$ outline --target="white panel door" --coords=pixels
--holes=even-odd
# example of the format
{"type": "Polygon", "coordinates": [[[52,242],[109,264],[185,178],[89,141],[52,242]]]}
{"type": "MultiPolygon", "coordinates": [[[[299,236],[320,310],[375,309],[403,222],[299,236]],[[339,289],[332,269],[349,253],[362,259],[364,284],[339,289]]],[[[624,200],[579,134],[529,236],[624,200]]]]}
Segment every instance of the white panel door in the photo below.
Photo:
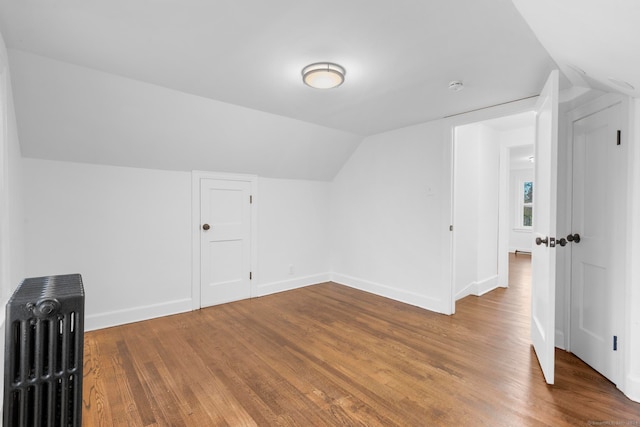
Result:
{"type": "Polygon", "coordinates": [[[250,267],[251,263],[251,182],[209,179],[201,179],[200,186],[201,280],[201,306],[205,307],[251,297],[250,267]]]}
{"type": "Polygon", "coordinates": [[[611,107],[573,122],[573,179],[572,232],[580,236],[579,242],[574,241],[572,245],[571,334],[571,351],[614,383],[618,380],[616,375],[617,367],[614,348],[615,322],[617,311],[614,306],[616,293],[620,293],[624,278],[624,258],[626,214],[626,145],[617,145],[617,133],[620,128],[621,116],[621,104],[611,107]]]}
{"type": "Polygon", "coordinates": [[[556,251],[555,247],[556,227],[557,161],[559,72],[555,70],[550,75],[541,93],[536,106],[536,128],[534,182],[533,235],[536,240],[532,248],[531,335],[533,346],[546,381],[549,385],[554,383],[555,358],[555,309],[556,251]]]}

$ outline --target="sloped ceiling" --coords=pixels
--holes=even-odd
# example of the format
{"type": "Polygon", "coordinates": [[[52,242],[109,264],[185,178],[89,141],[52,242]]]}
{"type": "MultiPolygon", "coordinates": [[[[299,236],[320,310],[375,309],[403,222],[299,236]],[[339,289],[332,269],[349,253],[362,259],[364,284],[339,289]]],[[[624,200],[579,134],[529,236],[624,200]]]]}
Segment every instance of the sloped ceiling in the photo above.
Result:
{"type": "Polygon", "coordinates": [[[395,0],[327,0],[320,3],[295,0],[174,1],[166,0],[60,0],[0,1],[0,30],[10,51],[10,61],[21,143],[26,156],[185,170],[201,168],[220,171],[220,164],[238,153],[252,153],[232,164],[236,172],[274,174],[261,164],[277,158],[281,176],[329,179],[348,157],[362,137],[458,113],[536,95],[555,64],[510,0],[395,0]],[[326,91],[312,90],[301,83],[300,69],[309,63],[324,60],[338,62],[347,69],[347,80],[341,87],[326,91]],[[209,123],[203,112],[199,121],[183,119],[199,103],[208,105],[202,112],[231,110],[232,124],[222,118],[209,123]],[[451,80],[463,80],[466,89],[453,93],[446,88],[451,80]],[[328,170],[300,173],[297,163],[328,170]],[[177,92],[191,98],[174,103],[177,92]],[[266,149],[277,140],[276,154],[266,149]],[[112,97],[99,88],[111,87],[112,97]],[[315,152],[324,160],[315,162],[315,152]]]}
{"type": "Polygon", "coordinates": [[[22,154],[27,157],[144,168],[187,171],[194,170],[253,174],[275,178],[331,180],[361,141],[361,137],[350,133],[190,94],[18,51],[9,52],[22,154]]]}
{"type": "Polygon", "coordinates": [[[640,97],[640,0],[513,0],[514,4],[533,30],[542,44],[550,54],[573,85],[611,92],[614,91],[635,97],[640,97]]]}

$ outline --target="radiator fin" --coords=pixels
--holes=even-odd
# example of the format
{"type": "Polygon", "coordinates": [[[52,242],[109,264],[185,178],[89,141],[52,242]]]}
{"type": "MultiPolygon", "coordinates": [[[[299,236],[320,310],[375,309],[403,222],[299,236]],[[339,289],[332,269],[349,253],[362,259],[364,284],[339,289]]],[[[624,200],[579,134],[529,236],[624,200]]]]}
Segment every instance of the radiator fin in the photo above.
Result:
{"type": "Polygon", "coordinates": [[[81,427],[83,339],[84,335],[84,292],[81,276],[77,275],[53,276],[27,279],[21,283],[7,304],[6,314],[5,361],[4,425],[17,427],[40,426],[81,427]]]}

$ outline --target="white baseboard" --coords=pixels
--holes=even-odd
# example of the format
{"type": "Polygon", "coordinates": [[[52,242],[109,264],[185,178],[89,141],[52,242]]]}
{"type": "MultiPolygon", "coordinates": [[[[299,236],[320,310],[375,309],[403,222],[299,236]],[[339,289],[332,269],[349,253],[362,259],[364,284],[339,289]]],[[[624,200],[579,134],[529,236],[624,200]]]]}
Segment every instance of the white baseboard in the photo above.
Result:
{"type": "Polygon", "coordinates": [[[566,350],[564,333],[562,330],[556,329],[555,332],[555,347],[556,347],[562,350],[566,350]]]}
{"type": "Polygon", "coordinates": [[[624,382],[624,389],[619,387],[624,394],[630,399],[635,402],[640,402],[640,375],[628,375],[624,382]]]}
{"type": "Polygon", "coordinates": [[[330,281],[331,277],[330,273],[319,274],[307,276],[286,280],[261,284],[257,285],[256,296],[258,297],[295,289],[316,284],[330,281]]]}
{"type": "Polygon", "coordinates": [[[475,281],[470,283],[461,290],[457,292],[455,296],[455,300],[457,301],[467,296],[472,295],[476,295],[476,285],[477,283],[475,281]]]}
{"type": "Polygon", "coordinates": [[[476,283],[476,291],[475,296],[481,296],[485,294],[498,288],[499,287],[498,282],[498,274],[493,276],[489,277],[480,281],[476,283]]]}
{"type": "Polygon", "coordinates": [[[134,307],[121,310],[117,310],[109,312],[93,314],[85,314],[85,331],[89,331],[99,329],[126,324],[185,312],[192,311],[192,301],[190,297],[185,299],[177,300],[158,304],[134,307]]]}
{"type": "Polygon", "coordinates": [[[500,287],[498,281],[498,275],[494,275],[478,282],[475,281],[470,283],[461,290],[456,293],[455,299],[456,301],[470,295],[481,296],[491,291],[500,287]]]}
{"type": "Polygon", "coordinates": [[[331,280],[336,283],[388,298],[439,313],[446,314],[448,309],[446,302],[423,295],[381,284],[350,276],[336,273],[331,273],[331,280]]]}
{"type": "MultiPolygon", "coordinates": [[[[85,330],[88,331],[110,327],[186,312],[193,310],[191,298],[187,298],[168,302],[145,306],[141,306],[101,313],[85,315],[85,330]]],[[[329,273],[302,277],[290,280],[275,282],[258,285],[256,296],[262,296],[324,282],[329,281],[331,277],[329,273]]]]}

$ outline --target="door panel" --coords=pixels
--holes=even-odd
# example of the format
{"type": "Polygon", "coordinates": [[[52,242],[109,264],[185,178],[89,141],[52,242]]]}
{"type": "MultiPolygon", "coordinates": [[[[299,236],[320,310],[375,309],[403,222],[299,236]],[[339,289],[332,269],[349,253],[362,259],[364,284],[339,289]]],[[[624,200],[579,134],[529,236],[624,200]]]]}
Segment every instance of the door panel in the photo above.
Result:
{"type": "Polygon", "coordinates": [[[551,241],[556,235],[557,154],[558,124],[558,106],[559,72],[556,70],[551,73],[539,98],[536,108],[536,128],[534,182],[534,205],[533,236],[547,241],[547,244],[534,244],[532,248],[532,281],[531,338],[535,352],[547,383],[554,384],[555,358],[555,311],[556,249],[551,241]]]}
{"type": "Polygon", "coordinates": [[[613,337],[615,333],[617,311],[615,307],[616,295],[619,295],[624,277],[624,253],[619,253],[627,241],[623,232],[626,221],[626,148],[617,144],[617,131],[620,127],[621,105],[617,104],[573,122],[573,178],[572,233],[580,233],[581,239],[578,244],[572,244],[571,339],[571,351],[595,369],[615,383],[617,379],[617,363],[613,345],[613,337]]]}
{"type": "Polygon", "coordinates": [[[251,297],[250,274],[251,210],[250,201],[251,183],[246,181],[235,181],[208,179],[202,179],[200,184],[201,192],[201,231],[201,307],[203,307],[251,297]],[[205,230],[204,224],[207,224],[209,228],[205,230]]]}
{"type": "Polygon", "coordinates": [[[243,257],[242,251],[243,247],[241,240],[220,240],[215,242],[210,243],[209,258],[207,266],[210,270],[209,274],[210,280],[209,286],[215,286],[234,283],[241,283],[244,278],[242,261],[243,257]],[[218,268],[222,266],[225,268],[218,268]]]}

